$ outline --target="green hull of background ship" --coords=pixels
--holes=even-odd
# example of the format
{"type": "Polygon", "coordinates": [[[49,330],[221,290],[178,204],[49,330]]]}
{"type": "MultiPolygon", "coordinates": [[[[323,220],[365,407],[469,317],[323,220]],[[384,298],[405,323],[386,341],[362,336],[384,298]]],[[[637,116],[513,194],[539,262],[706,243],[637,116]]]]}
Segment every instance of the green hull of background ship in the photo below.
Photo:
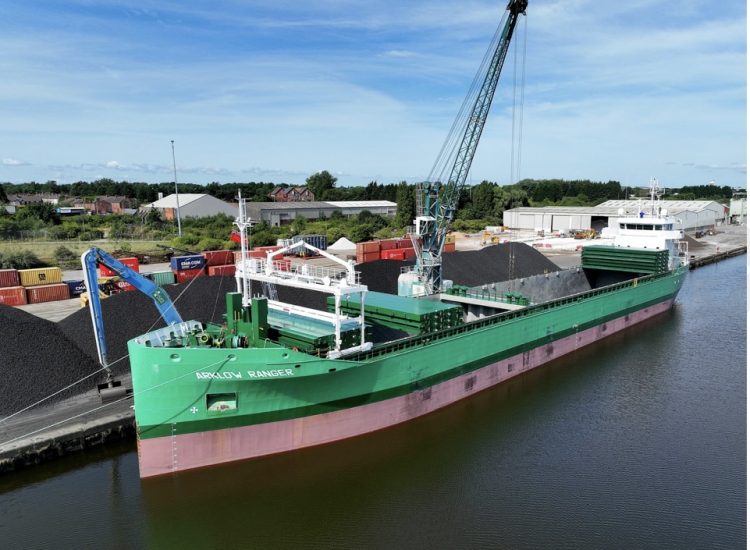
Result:
{"type": "MultiPolygon", "coordinates": [[[[476,79],[483,85],[473,88],[451,136],[428,181],[417,186],[417,215],[412,239],[417,263],[398,279],[399,296],[369,292],[350,261],[343,261],[302,241],[287,249],[271,252],[264,259],[246,258],[248,221],[242,199],[236,224],[241,237],[242,259],[236,265],[237,292],[227,293],[225,323],[211,324],[182,320],[164,290],[95,248],[82,255],[87,288],[95,288],[97,262],[105,264],[152,299],[168,326],[135,338],[128,343],[138,437],[140,476],[147,477],[298,449],[361,435],[425,415],[670,309],[687,273],[687,255],[676,222],[659,209],[654,183],[650,211],[620,218],[612,246],[586,246],[579,268],[469,290],[442,280],[442,249],[484,125],[517,20],[525,12],[527,0],[509,0],[507,12],[476,79]],[[276,300],[276,284],[327,294],[327,312],[276,300]],[[330,259],[338,268],[296,265],[278,261],[286,251],[303,246],[330,259]],[[263,287],[265,296],[253,296],[252,285],[263,287]],[[409,335],[388,338],[384,334],[409,335]]],[[[90,306],[100,360],[107,368],[107,354],[99,296],[91,292],[90,306]]],[[[102,396],[115,399],[122,391],[111,378],[102,396]]]]}

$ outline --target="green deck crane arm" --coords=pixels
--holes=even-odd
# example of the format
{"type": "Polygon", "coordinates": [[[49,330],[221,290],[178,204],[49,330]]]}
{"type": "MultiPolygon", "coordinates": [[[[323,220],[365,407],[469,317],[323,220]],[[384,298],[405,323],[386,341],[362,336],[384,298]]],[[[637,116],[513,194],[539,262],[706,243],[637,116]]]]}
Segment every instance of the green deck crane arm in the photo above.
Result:
{"type": "Polygon", "coordinates": [[[426,182],[417,185],[418,201],[417,235],[421,240],[421,253],[417,258],[416,270],[425,286],[428,294],[439,292],[442,283],[441,268],[441,258],[449,223],[453,218],[458,204],[459,194],[465,183],[482,133],[519,15],[525,14],[529,0],[510,0],[507,6],[508,16],[492,56],[482,84],[477,93],[465,122],[461,139],[455,153],[455,157],[446,181],[426,182]]]}

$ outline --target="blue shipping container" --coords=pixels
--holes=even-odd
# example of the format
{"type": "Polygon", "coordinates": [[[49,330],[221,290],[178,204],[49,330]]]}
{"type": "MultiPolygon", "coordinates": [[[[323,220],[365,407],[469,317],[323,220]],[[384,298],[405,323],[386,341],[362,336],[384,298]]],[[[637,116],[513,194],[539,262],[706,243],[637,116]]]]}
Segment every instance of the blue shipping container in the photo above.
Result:
{"type": "Polygon", "coordinates": [[[83,280],[77,280],[75,281],[63,281],[68,285],[71,298],[72,297],[78,296],[87,290],[83,280]]]}
{"type": "Polygon", "coordinates": [[[184,256],[172,257],[170,263],[172,270],[178,271],[196,269],[202,269],[205,265],[205,258],[201,255],[192,255],[190,256],[184,256]]]}
{"type": "MultiPolygon", "coordinates": [[[[324,235],[298,235],[293,237],[293,242],[298,242],[301,240],[321,250],[327,250],[327,237],[324,235]]],[[[313,255],[313,251],[306,249],[297,249],[294,253],[304,256],[308,256],[313,255]]]]}

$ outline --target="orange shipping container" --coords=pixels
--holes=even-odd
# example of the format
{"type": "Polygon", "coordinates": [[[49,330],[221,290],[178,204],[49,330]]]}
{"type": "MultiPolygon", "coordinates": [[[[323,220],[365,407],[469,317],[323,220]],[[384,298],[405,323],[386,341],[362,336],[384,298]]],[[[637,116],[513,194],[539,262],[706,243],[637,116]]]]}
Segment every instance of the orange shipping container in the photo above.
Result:
{"type": "Polygon", "coordinates": [[[17,270],[13,269],[2,269],[0,272],[0,288],[9,287],[15,287],[20,285],[19,278],[17,270]]]}
{"type": "Polygon", "coordinates": [[[8,306],[15,306],[27,304],[26,289],[21,286],[15,286],[13,287],[6,287],[0,288],[0,304],[8,306]]]}
{"type": "Polygon", "coordinates": [[[381,250],[380,258],[386,260],[404,260],[406,251],[403,249],[391,249],[389,250],[381,250]]]}
{"type": "Polygon", "coordinates": [[[367,253],[380,252],[380,241],[367,241],[365,242],[357,243],[357,252],[367,253]]]}
{"type": "Polygon", "coordinates": [[[198,277],[205,276],[205,271],[201,268],[196,269],[174,271],[176,283],[184,283],[198,277]]]}
{"type": "Polygon", "coordinates": [[[30,304],[70,299],[69,288],[66,283],[58,283],[56,284],[42,285],[27,288],[27,299],[30,304]]]}
{"type": "Polygon", "coordinates": [[[230,264],[228,265],[212,265],[207,268],[208,276],[234,276],[236,267],[235,264],[230,264]]]}
{"type": "Polygon", "coordinates": [[[222,266],[230,264],[234,262],[234,253],[229,250],[218,250],[214,251],[204,251],[202,254],[206,261],[206,266],[222,266]]]}
{"type": "Polygon", "coordinates": [[[453,252],[455,252],[456,248],[455,242],[451,243],[450,242],[446,242],[444,246],[444,252],[448,253],[453,252]]]}
{"type": "MultiPolygon", "coordinates": [[[[127,258],[118,258],[118,261],[125,265],[134,271],[139,272],[139,262],[137,258],[133,257],[129,257],[127,258]]],[[[105,266],[100,264],[99,266],[100,276],[103,277],[107,277],[116,276],[117,273],[105,266]]]]}
{"type": "Polygon", "coordinates": [[[380,243],[380,251],[382,252],[388,250],[397,249],[398,247],[398,241],[395,239],[389,239],[385,240],[381,240],[380,243]]]}

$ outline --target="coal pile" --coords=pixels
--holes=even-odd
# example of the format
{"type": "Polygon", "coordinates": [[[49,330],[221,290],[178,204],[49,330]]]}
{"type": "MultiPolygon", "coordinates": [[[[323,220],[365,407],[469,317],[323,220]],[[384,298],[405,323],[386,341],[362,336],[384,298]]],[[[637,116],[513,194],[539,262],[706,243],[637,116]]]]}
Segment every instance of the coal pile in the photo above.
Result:
{"type": "MultiPolygon", "coordinates": [[[[557,271],[558,267],[536,249],[522,243],[507,243],[488,247],[475,251],[454,252],[443,256],[443,278],[460,285],[474,286],[557,271]],[[510,274],[510,254],[514,255],[513,275],[510,274]]],[[[397,284],[402,266],[414,265],[414,261],[379,260],[358,265],[356,269],[362,273],[362,282],[374,291],[392,293],[397,292],[397,284]]]]}
{"type": "MultiPolygon", "coordinates": [[[[98,362],[82,351],[75,343],[71,342],[55,323],[43,319],[16,308],[0,305],[0,326],[5,335],[0,346],[0,375],[3,381],[0,391],[0,416],[10,415],[100,369],[98,362]]],[[[103,372],[44,402],[48,404],[78,394],[86,392],[105,380],[103,372]]]]}
{"type": "MultiPolygon", "coordinates": [[[[102,301],[102,311],[109,363],[127,355],[127,341],[149,331],[166,326],[151,299],[137,291],[115,294],[102,301]]],[[[234,277],[200,277],[189,283],[178,285],[170,285],[164,288],[175,303],[177,311],[184,320],[197,320],[203,322],[222,322],[222,315],[226,312],[225,294],[236,289],[234,277]]],[[[96,344],[90,314],[88,308],[83,308],[58,323],[60,330],[90,357],[97,358],[96,344]]],[[[129,360],[125,359],[111,366],[116,375],[129,373],[129,360]]]]}

